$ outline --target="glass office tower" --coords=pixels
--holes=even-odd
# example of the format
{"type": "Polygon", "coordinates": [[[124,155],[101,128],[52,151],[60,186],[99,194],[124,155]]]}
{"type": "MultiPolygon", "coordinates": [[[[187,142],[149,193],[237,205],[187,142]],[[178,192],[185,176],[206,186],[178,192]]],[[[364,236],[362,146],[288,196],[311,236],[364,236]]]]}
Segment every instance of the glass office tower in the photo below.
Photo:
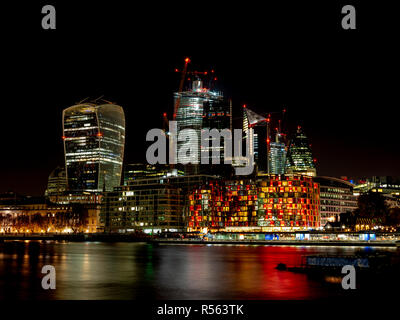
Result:
{"type": "MultiPolygon", "coordinates": [[[[210,90],[210,89],[203,87],[203,81],[199,80],[193,80],[191,89],[180,93],[175,93],[175,103],[179,97],[179,103],[176,117],[178,133],[185,129],[192,129],[192,135],[188,141],[177,141],[178,157],[178,163],[191,163],[185,167],[185,172],[191,174],[200,172],[206,167],[210,167],[212,163],[212,138],[209,139],[209,147],[202,149],[200,148],[201,129],[216,129],[220,130],[225,129],[230,129],[231,119],[231,107],[228,101],[225,100],[220,92],[210,90]],[[192,161],[190,154],[179,154],[179,151],[183,145],[197,150],[196,160],[192,161]],[[207,152],[210,166],[206,165],[200,169],[201,156],[201,152],[207,152]]],[[[221,139],[219,147],[214,147],[220,151],[220,167],[224,162],[224,154],[223,139],[221,139]]]]}
{"type": "Polygon", "coordinates": [[[277,132],[275,141],[270,143],[269,158],[269,163],[270,173],[273,174],[284,174],[285,172],[286,152],[286,148],[285,144],[282,140],[282,137],[280,133],[278,133],[277,132]]]}
{"type": "Polygon", "coordinates": [[[287,154],[286,167],[287,173],[294,173],[306,175],[311,176],[316,176],[316,170],[312,155],[312,152],[308,140],[301,127],[299,126],[297,130],[296,134],[289,144],[289,149],[287,154]]]}
{"type": "Polygon", "coordinates": [[[125,135],[125,118],[123,109],[119,106],[111,103],[103,104],[99,104],[95,103],[83,103],[68,108],[63,111],[63,135],[67,182],[69,191],[85,191],[100,192],[104,190],[108,191],[112,191],[114,187],[119,186],[121,181],[121,175],[124,151],[125,135]]]}
{"type": "Polygon", "coordinates": [[[246,107],[243,107],[243,133],[244,135],[243,140],[249,139],[249,143],[250,149],[252,149],[254,153],[254,161],[256,165],[258,172],[268,172],[268,159],[267,136],[267,125],[266,118],[258,114],[246,107]],[[250,138],[249,133],[249,128],[253,128],[253,139],[250,138]]]}
{"type": "MultiPolygon", "coordinates": [[[[254,154],[254,160],[257,165],[258,163],[259,156],[258,151],[258,133],[254,132],[252,137],[254,138],[250,139],[249,133],[250,125],[248,116],[248,112],[246,108],[243,108],[243,140],[247,140],[247,139],[251,140],[249,141],[250,150],[253,150],[254,154]]],[[[242,144],[245,145],[245,144],[246,143],[242,144]]]]}

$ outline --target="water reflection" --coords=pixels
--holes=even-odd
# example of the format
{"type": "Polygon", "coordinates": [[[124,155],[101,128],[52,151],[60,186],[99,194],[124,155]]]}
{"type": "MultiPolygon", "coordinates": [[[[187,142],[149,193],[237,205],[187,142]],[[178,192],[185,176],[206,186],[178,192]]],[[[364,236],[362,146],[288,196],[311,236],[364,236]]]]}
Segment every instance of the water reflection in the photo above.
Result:
{"type": "Polygon", "coordinates": [[[38,241],[21,242],[15,241],[0,243],[0,299],[166,299],[310,299],[333,296],[343,293],[339,280],[331,278],[326,279],[327,286],[302,274],[276,270],[277,263],[285,263],[288,267],[300,264],[304,255],[324,253],[333,254],[351,254],[360,249],[345,247],[327,247],[255,246],[199,245],[153,245],[142,243],[77,243],[38,241]],[[57,286],[56,290],[42,290],[41,285],[41,268],[47,264],[54,265],[56,269],[57,286]]]}

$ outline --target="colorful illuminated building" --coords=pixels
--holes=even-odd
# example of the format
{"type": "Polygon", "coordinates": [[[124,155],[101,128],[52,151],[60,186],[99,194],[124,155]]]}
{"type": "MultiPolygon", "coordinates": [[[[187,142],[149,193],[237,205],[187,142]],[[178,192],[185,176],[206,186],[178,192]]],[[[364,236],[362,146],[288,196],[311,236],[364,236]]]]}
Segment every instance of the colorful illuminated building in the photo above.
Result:
{"type": "Polygon", "coordinates": [[[298,229],[314,229],[320,227],[320,215],[319,211],[320,201],[320,192],[318,183],[313,182],[313,178],[303,175],[271,175],[258,180],[257,182],[258,188],[259,218],[258,225],[263,227],[263,231],[268,231],[298,229]]]}
{"type": "Polygon", "coordinates": [[[121,183],[121,175],[124,151],[125,135],[125,118],[123,109],[119,106],[111,103],[99,104],[95,101],[90,103],[82,103],[68,108],[63,111],[63,134],[67,183],[68,191],[76,191],[81,192],[85,191],[96,192],[100,192],[104,190],[110,191],[121,183]]]}
{"type": "Polygon", "coordinates": [[[194,189],[189,196],[189,204],[188,231],[207,231],[205,230],[217,231],[222,229],[257,226],[257,189],[255,184],[249,180],[231,181],[215,180],[194,189]]]}
{"type": "Polygon", "coordinates": [[[311,177],[300,175],[266,175],[253,180],[213,181],[193,189],[189,196],[189,206],[187,222],[188,231],[201,231],[205,232],[228,231],[232,232],[243,231],[258,231],[262,232],[275,231],[306,230],[320,227],[319,202],[319,183],[314,183],[311,177]]]}

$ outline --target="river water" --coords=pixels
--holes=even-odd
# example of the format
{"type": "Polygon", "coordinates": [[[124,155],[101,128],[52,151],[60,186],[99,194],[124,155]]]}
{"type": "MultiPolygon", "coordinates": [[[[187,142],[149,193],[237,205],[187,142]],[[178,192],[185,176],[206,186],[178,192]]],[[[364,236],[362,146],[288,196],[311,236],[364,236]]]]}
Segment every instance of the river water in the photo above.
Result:
{"type": "Polygon", "coordinates": [[[301,246],[204,245],[157,245],[141,243],[59,242],[49,241],[7,241],[0,244],[0,299],[38,299],[43,300],[68,299],[212,299],[312,299],[354,294],[342,289],[340,279],[333,277],[328,277],[322,281],[303,274],[275,270],[278,263],[284,263],[288,266],[299,265],[305,255],[326,253],[331,254],[352,254],[360,250],[396,252],[396,248],[377,249],[373,248],[301,246]],[[41,270],[44,265],[54,265],[56,272],[56,290],[44,290],[41,286],[42,275],[41,270]]]}

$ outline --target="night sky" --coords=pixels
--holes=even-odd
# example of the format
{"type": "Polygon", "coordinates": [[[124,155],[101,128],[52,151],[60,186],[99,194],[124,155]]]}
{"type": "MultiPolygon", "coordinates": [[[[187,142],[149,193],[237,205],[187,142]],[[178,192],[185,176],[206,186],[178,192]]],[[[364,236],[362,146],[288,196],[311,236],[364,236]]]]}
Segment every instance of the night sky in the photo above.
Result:
{"type": "Polygon", "coordinates": [[[338,2],[323,6],[316,1],[305,4],[282,2],[278,5],[247,1],[243,3],[223,2],[217,6],[211,2],[203,1],[189,5],[184,2],[127,6],[118,0],[101,5],[96,2],[84,6],[79,2],[51,2],[5,6],[2,28],[1,141],[0,192],[11,190],[24,194],[41,195],[45,190],[49,173],[64,162],[61,117],[63,109],[87,97],[101,96],[124,107],[127,124],[125,163],[144,161],[147,145],[145,138],[148,129],[162,127],[162,112],[172,115],[174,91],[179,87],[179,77],[173,70],[182,67],[184,57],[190,57],[192,70],[216,69],[220,89],[233,100],[233,116],[237,121],[241,116],[243,103],[258,113],[279,112],[284,107],[288,110],[284,128],[289,135],[297,125],[302,125],[311,142],[319,175],[361,177],[376,175],[400,176],[399,79],[398,20],[394,9],[383,5],[338,2]],[[357,11],[357,30],[341,30],[341,7],[345,4],[355,4],[357,11]],[[57,9],[57,30],[41,30],[41,6],[52,3],[57,9]]]}

